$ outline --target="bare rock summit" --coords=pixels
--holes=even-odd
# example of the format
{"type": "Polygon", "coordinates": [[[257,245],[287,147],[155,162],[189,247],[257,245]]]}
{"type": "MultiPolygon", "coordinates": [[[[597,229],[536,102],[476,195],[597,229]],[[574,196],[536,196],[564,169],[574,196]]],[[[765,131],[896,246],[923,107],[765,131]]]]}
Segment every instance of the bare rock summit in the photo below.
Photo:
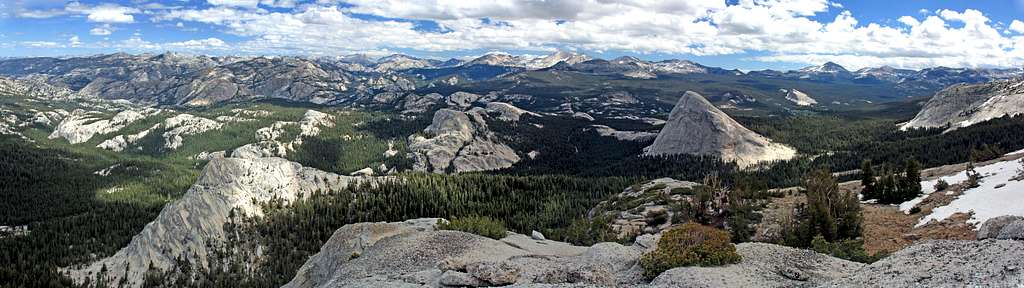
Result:
{"type": "Polygon", "coordinates": [[[645,155],[661,155],[686,154],[718,156],[724,160],[736,162],[740,167],[747,167],[761,162],[790,159],[796,155],[796,151],[789,147],[772,141],[746,128],[717,108],[698,93],[687,91],[679,100],[671,112],[665,125],[656,138],[653,144],[645,149],[645,155]]]}

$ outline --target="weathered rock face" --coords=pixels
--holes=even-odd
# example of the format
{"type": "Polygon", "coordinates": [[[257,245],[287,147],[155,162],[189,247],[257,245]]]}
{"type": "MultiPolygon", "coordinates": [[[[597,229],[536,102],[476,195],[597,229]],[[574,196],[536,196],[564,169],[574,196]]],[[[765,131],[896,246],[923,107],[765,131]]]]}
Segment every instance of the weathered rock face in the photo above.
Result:
{"type": "Polygon", "coordinates": [[[335,125],[334,120],[334,116],[321,112],[313,110],[307,110],[303,116],[303,118],[296,122],[290,121],[278,121],[269,126],[258,129],[255,136],[258,142],[244,145],[235,149],[231,154],[233,157],[248,158],[271,157],[281,157],[285,156],[296,147],[302,144],[304,138],[320,135],[321,127],[332,127],[335,125]],[[286,126],[298,126],[300,133],[293,139],[279,139],[285,132],[284,130],[286,126]]]}
{"type": "Polygon", "coordinates": [[[645,155],[689,154],[718,156],[727,161],[733,161],[742,167],[747,167],[762,161],[785,160],[795,157],[796,151],[789,147],[776,143],[744,127],[695,92],[688,91],[679,100],[670,114],[664,127],[659,133],[653,144],[645,149],[645,155]]]}
{"type": "Polygon", "coordinates": [[[224,124],[213,120],[188,114],[179,114],[169,118],[163,120],[164,121],[138,133],[126,135],[118,135],[102,142],[96,147],[113,151],[122,151],[130,146],[135,144],[151,133],[159,133],[159,129],[163,131],[162,136],[164,144],[161,148],[169,150],[176,150],[182,146],[185,137],[196,135],[205,132],[222,128],[224,124]]]}
{"type": "Polygon", "coordinates": [[[195,265],[208,265],[209,244],[217,244],[227,239],[223,228],[231,213],[242,216],[254,216],[263,214],[259,203],[278,198],[288,203],[303,195],[310,195],[316,190],[324,191],[331,187],[342,187],[356,181],[362,181],[368,178],[341,176],[305,167],[281,158],[262,158],[252,159],[230,158],[212,158],[197,181],[181,199],[166,205],[157,218],[146,226],[140,234],[136,235],[128,245],[113,255],[82,267],[72,267],[66,270],[72,278],[80,282],[87,278],[94,278],[103,268],[108,270],[107,276],[117,282],[124,277],[131,288],[142,285],[143,276],[151,262],[154,268],[166,270],[172,267],[179,256],[195,265]]]}
{"type": "Polygon", "coordinates": [[[542,117],[541,115],[536,113],[525,110],[504,102],[487,102],[485,110],[490,114],[497,114],[496,119],[501,121],[514,122],[519,121],[523,115],[528,115],[534,117],[542,117]]]}
{"type": "Polygon", "coordinates": [[[785,91],[786,95],[786,99],[790,101],[799,106],[812,106],[818,104],[818,102],[805,93],[801,91],[794,89],[790,89],[785,91]]]}
{"type": "Polygon", "coordinates": [[[461,92],[455,92],[446,97],[445,101],[448,106],[462,108],[468,108],[475,102],[481,98],[481,95],[471,93],[461,92]]]}
{"type": "Polygon", "coordinates": [[[591,125],[592,129],[602,136],[608,136],[613,137],[619,140],[626,141],[648,141],[657,137],[657,133],[648,132],[644,131],[620,131],[605,125],[591,125]]]}
{"type": "Polygon", "coordinates": [[[483,110],[478,108],[467,112],[445,109],[438,110],[434,115],[431,125],[424,129],[425,136],[413,135],[409,137],[409,145],[410,155],[416,162],[414,166],[415,170],[437,173],[481,171],[492,170],[510,167],[521,159],[511,148],[506,145],[499,143],[493,133],[489,131],[485,120],[486,114],[483,110]]]}
{"type": "Polygon", "coordinates": [[[441,94],[434,93],[424,95],[410,94],[405,97],[401,104],[401,108],[403,109],[402,114],[418,114],[427,112],[432,107],[438,103],[443,97],[441,94]]]}
{"type": "Polygon", "coordinates": [[[400,287],[410,285],[425,285],[429,287],[478,285],[483,286],[540,283],[560,284],[569,283],[604,286],[640,283],[642,272],[636,264],[645,248],[638,246],[625,246],[614,243],[603,243],[590,247],[580,247],[549,240],[537,240],[525,235],[511,234],[500,241],[458,231],[435,231],[432,226],[438,219],[417,219],[398,223],[362,223],[346,225],[338,230],[316,255],[310,258],[286,287],[400,287]]]}
{"type": "Polygon", "coordinates": [[[649,284],[653,287],[812,287],[856,273],[864,264],[839,259],[811,251],[764,243],[742,243],[737,245],[737,253],[741,255],[742,261],[737,264],[718,267],[684,267],[672,269],[662,273],[649,284]]]}
{"type": "Polygon", "coordinates": [[[923,128],[940,128],[948,125],[950,130],[965,127],[988,120],[1008,115],[1016,115],[1024,113],[1024,79],[996,81],[983,84],[962,84],[949,87],[939,92],[929,100],[918,114],[910,121],[903,125],[900,129],[923,128]]]}
{"type": "Polygon", "coordinates": [[[832,282],[823,287],[1015,287],[1024,285],[1024,271],[1021,260],[1024,255],[1024,241],[990,240],[977,241],[953,240],[929,240],[917,243],[876,262],[866,266],[852,275],[832,282]]]}
{"type": "Polygon", "coordinates": [[[668,270],[649,282],[642,278],[642,268],[637,264],[643,254],[655,248],[656,235],[639,236],[634,244],[627,246],[615,243],[599,243],[587,248],[513,233],[500,240],[454,231],[435,231],[432,226],[438,219],[418,219],[398,223],[361,223],[347,225],[338,230],[316,255],[310,258],[287,287],[455,287],[474,286],[551,287],[978,287],[1014,287],[1024,284],[1024,272],[1019,259],[1024,253],[1024,242],[1003,240],[965,241],[929,241],[921,242],[870,265],[848,261],[806,250],[765,243],[740,243],[735,247],[742,258],[741,263],[714,267],[682,267],[668,270]]]}
{"type": "Polygon", "coordinates": [[[146,117],[160,113],[160,110],[149,108],[138,111],[130,110],[119,112],[110,119],[102,119],[92,113],[82,110],[76,110],[62,120],[48,138],[51,139],[63,138],[68,140],[72,145],[89,141],[95,135],[113,133],[136,121],[146,118],[146,117]]]}

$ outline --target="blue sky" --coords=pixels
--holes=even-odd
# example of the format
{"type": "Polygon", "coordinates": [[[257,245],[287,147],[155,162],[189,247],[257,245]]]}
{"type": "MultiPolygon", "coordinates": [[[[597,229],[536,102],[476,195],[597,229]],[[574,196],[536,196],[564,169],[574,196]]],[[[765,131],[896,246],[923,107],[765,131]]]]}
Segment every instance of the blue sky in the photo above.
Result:
{"type": "Polygon", "coordinates": [[[5,0],[0,6],[0,57],[84,55],[119,52],[135,53],[172,51],[216,55],[340,55],[363,52],[374,56],[399,53],[435,58],[470,57],[492,52],[539,55],[559,49],[582,52],[595,57],[610,58],[626,55],[653,60],[676,58],[693,60],[707,65],[747,70],[768,69],[793,69],[830,60],[852,68],[887,65],[910,68],[937,66],[968,67],[1021,67],[1024,62],[1024,6],[1024,0],[982,1],[877,1],[779,0],[683,1],[509,0],[505,1],[389,0],[118,0],[105,1],[5,0]]]}

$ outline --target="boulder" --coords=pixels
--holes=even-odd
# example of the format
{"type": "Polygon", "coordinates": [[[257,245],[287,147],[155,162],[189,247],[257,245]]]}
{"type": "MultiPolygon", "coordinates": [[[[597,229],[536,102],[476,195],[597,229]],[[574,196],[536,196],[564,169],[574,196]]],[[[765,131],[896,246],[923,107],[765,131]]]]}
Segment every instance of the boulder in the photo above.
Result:
{"type": "Polygon", "coordinates": [[[545,236],[540,232],[536,231],[531,231],[531,238],[535,240],[546,240],[545,236]]]}
{"type": "Polygon", "coordinates": [[[1019,219],[1003,227],[1000,232],[996,237],[996,239],[1013,240],[1024,240],[1024,220],[1019,219]]]}
{"type": "Polygon", "coordinates": [[[1024,217],[1009,215],[1004,215],[987,220],[980,226],[976,234],[976,238],[979,240],[994,238],[999,236],[1004,227],[1014,222],[1024,220],[1024,217]]]}

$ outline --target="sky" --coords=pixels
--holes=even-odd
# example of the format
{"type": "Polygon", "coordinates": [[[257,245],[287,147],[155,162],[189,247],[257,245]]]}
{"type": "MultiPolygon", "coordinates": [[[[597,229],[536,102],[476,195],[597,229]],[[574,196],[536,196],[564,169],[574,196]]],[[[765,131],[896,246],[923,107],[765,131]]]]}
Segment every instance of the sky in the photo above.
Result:
{"type": "Polygon", "coordinates": [[[362,53],[377,57],[397,53],[436,59],[473,57],[495,52],[522,55],[544,55],[558,50],[573,51],[607,59],[626,55],[648,60],[687,59],[711,66],[745,70],[775,69],[785,70],[832,61],[851,69],[888,65],[899,68],[952,67],[1019,68],[1024,66],[1024,0],[969,1],[965,0],[701,0],[670,1],[640,0],[167,0],[0,0],[0,57],[73,56],[120,52],[137,53],[170,51],[210,55],[287,55],[326,56],[362,53]]]}

